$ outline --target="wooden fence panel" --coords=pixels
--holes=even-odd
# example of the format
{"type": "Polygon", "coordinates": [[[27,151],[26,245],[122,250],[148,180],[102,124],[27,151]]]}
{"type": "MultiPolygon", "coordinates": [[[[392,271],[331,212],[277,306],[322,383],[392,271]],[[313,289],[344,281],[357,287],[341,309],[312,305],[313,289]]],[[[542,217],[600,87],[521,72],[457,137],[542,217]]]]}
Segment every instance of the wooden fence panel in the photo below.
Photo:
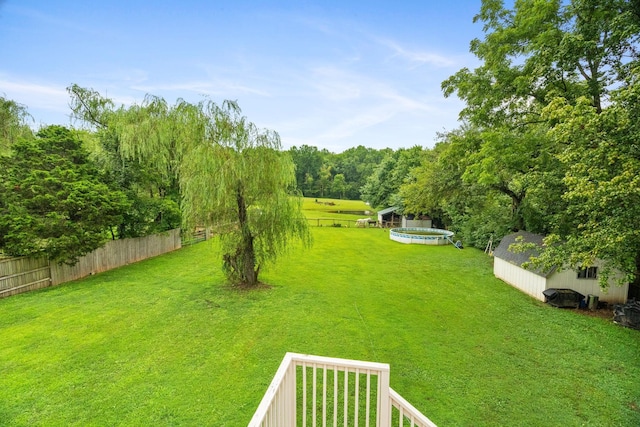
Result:
{"type": "Polygon", "coordinates": [[[144,237],[111,241],[91,253],[79,258],[76,264],[72,266],[63,264],[51,263],[45,258],[31,258],[25,257],[0,259],[0,298],[45,287],[59,284],[122,266],[166,253],[181,248],[180,228],[166,232],[144,237]]]}
{"type": "Polygon", "coordinates": [[[181,248],[180,229],[175,229],[166,232],[144,237],[109,241],[102,247],[80,258],[74,266],[51,264],[51,274],[52,284],[55,285],[113,269],[181,248]]]}
{"type": "Polygon", "coordinates": [[[49,263],[46,258],[34,258],[20,257],[18,258],[11,258],[0,260],[0,297],[8,296],[51,285],[49,263]]]}

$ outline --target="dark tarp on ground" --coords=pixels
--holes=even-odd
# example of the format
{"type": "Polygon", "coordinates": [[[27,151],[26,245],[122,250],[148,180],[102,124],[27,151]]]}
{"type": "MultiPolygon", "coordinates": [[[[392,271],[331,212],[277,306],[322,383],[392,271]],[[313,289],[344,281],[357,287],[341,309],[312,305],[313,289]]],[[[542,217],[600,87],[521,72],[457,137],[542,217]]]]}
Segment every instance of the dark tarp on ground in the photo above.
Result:
{"type": "Polygon", "coordinates": [[[614,306],[614,322],[627,327],[640,330],[640,302],[635,301],[631,301],[625,304],[618,304],[614,306]]]}
{"type": "Polygon", "coordinates": [[[573,308],[577,308],[580,306],[580,302],[586,298],[581,294],[571,289],[565,289],[551,288],[545,290],[542,292],[545,297],[545,302],[553,306],[562,308],[567,307],[573,308]]]}

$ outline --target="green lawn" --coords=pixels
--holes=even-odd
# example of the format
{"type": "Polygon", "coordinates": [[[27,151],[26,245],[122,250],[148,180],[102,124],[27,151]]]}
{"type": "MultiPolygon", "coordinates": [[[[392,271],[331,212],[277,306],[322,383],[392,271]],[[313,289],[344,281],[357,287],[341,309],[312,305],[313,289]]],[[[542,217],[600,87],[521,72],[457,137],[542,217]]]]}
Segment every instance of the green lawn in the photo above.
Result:
{"type": "Polygon", "coordinates": [[[401,244],[388,240],[388,230],[322,227],[313,229],[315,244],[310,250],[297,249],[261,276],[272,288],[248,292],[225,287],[215,241],[206,242],[160,257],[61,286],[0,300],[0,425],[23,426],[153,425],[246,426],[286,351],[391,363],[391,386],[440,426],[582,426],[640,426],[640,332],[615,326],[610,321],[552,308],[536,301],[492,277],[491,259],[478,250],[401,244]]]}

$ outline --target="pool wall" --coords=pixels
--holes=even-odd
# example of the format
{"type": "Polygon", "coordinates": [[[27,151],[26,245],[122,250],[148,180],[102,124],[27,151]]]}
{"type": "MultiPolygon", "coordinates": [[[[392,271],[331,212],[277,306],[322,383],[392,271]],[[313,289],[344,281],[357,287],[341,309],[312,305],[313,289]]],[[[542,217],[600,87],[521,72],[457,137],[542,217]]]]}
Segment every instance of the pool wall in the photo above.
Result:
{"type": "Polygon", "coordinates": [[[390,230],[390,239],[401,243],[410,244],[441,245],[445,245],[451,242],[446,238],[451,238],[454,234],[453,232],[446,230],[433,228],[413,227],[407,227],[403,228],[394,228],[390,230]],[[410,234],[411,231],[418,232],[424,232],[437,234],[439,235],[426,235],[410,234]]]}

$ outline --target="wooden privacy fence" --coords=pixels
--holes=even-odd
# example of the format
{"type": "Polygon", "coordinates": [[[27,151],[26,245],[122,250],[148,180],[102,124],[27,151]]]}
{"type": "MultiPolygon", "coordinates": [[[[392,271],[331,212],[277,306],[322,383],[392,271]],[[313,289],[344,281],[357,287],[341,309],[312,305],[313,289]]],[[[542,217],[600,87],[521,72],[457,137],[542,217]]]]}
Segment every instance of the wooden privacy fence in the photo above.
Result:
{"type": "Polygon", "coordinates": [[[23,257],[0,260],[0,297],[4,297],[70,281],[139,261],[181,248],[180,228],[169,231],[144,237],[109,241],[102,247],[78,259],[77,263],[72,266],[54,263],[45,258],[35,258],[23,257]]]}
{"type": "Polygon", "coordinates": [[[21,257],[19,258],[12,258],[0,259],[0,297],[4,297],[52,285],[51,284],[51,274],[49,261],[45,258],[33,258],[21,257]]]}

